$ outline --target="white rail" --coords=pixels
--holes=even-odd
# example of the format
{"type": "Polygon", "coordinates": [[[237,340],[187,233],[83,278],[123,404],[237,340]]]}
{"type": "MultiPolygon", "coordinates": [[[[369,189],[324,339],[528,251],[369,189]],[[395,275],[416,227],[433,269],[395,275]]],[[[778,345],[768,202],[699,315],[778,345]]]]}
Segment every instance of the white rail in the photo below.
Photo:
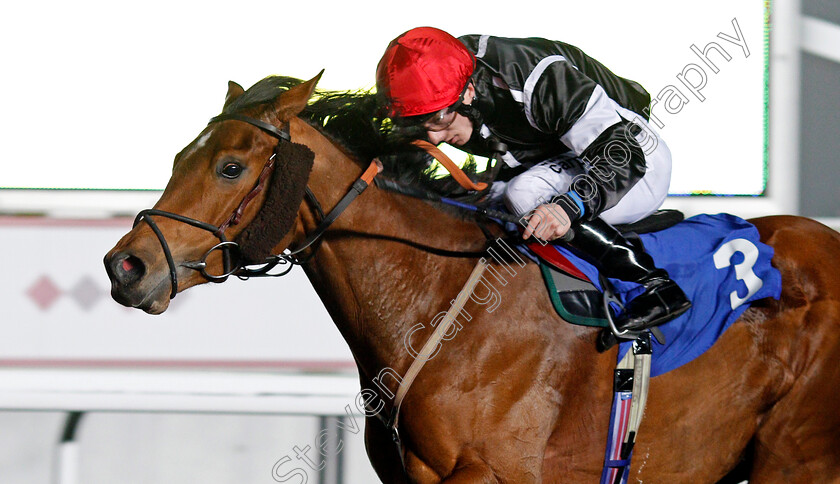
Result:
{"type": "MultiPolygon", "coordinates": [[[[51,411],[67,412],[64,430],[56,448],[53,475],[56,484],[76,484],[78,480],[78,455],[75,437],[78,424],[83,414],[89,412],[140,412],[250,414],[315,416],[337,418],[362,415],[355,401],[359,391],[358,377],[354,374],[320,374],[298,373],[280,374],[267,372],[101,369],[0,369],[0,410],[51,411]]],[[[328,463],[331,482],[340,483],[342,465],[338,462],[328,463]]],[[[322,427],[329,431],[326,419],[322,418],[322,427]]],[[[341,459],[337,451],[334,458],[341,459]]]]}
{"type": "Polygon", "coordinates": [[[355,410],[355,398],[359,391],[359,383],[356,374],[281,374],[252,372],[119,370],[59,369],[0,369],[0,410],[102,411],[135,412],[181,412],[345,416],[347,404],[355,410]]]}

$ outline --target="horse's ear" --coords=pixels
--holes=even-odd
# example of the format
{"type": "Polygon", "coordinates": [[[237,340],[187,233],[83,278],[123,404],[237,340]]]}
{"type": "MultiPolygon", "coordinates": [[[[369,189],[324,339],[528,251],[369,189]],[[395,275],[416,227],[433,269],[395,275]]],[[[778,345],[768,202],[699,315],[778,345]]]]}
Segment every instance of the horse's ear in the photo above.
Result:
{"type": "Polygon", "coordinates": [[[228,105],[245,92],[243,87],[237,83],[233,81],[229,81],[227,95],[226,93],[223,109],[228,107],[228,105]]]}
{"type": "Polygon", "coordinates": [[[313,93],[318,82],[324,71],[322,69],[316,76],[309,80],[291,88],[278,98],[278,103],[277,108],[283,121],[285,121],[301,112],[306,106],[313,93]]]}

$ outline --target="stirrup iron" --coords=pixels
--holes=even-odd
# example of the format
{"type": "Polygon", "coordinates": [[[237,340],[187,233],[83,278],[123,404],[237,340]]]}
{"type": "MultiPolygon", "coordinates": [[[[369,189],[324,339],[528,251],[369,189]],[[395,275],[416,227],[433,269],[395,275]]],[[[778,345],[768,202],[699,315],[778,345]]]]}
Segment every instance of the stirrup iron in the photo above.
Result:
{"type": "Polygon", "coordinates": [[[624,306],[615,294],[612,285],[604,275],[599,273],[599,281],[603,291],[602,302],[608,324],[608,328],[617,339],[632,340],[636,340],[646,332],[650,332],[653,336],[660,344],[664,345],[666,340],[658,325],[640,331],[636,331],[628,329],[621,330],[615,324],[610,303],[614,303],[623,310],[624,306]]]}

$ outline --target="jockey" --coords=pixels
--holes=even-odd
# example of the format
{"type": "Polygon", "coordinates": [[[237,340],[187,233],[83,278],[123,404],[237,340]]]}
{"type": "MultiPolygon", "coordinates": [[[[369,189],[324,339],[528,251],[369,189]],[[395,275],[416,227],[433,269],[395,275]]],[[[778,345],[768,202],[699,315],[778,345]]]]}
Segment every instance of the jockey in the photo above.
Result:
{"type": "Polygon", "coordinates": [[[376,69],[377,89],[394,123],[418,127],[432,144],[447,143],[486,157],[498,152],[502,161],[497,181],[493,183],[489,196],[503,202],[511,212],[527,221],[523,237],[534,236],[543,240],[556,240],[572,228],[573,238],[566,243],[594,263],[605,276],[641,284],[645,291],[629,303],[616,322],[619,329],[639,330],[667,322],[688,310],[692,304],[666,271],[656,267],[651,257],[642,248],[624,238],[611,224],[632,223],[656,211],[665,200],[670,182],[671,160],[669,148],[647,124],[650,96],[638,83],[619,77],[572,45],[538,38],[517,39],[472,35],[456,38],[437,28],[419,27],[402,34],[390,43],[376,69]]]}

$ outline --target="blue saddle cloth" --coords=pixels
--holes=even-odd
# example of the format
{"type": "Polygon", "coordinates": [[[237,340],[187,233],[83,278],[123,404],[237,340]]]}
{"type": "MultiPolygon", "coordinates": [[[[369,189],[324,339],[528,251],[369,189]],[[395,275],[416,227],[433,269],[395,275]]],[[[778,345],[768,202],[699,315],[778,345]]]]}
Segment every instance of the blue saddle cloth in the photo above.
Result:
{"type": "MultiPolygon", "coordinates": [[[[653,341],[651,376],[657,376],[688,363],[709,349],[726,329],[748,308],[750,302],[769,297],[779,299],[781,292],[781,274],[771,264],[773,248],[761,242],[756,227],[741,218],[728,214],[694,216],[664,231],[640,235],[646,250],[654,259],[658,267],[664,268],[686,293],[694,305],[686,313],[660,327],[666,339],[666,345],[653,341]]],[[[554,246],[583,272],[601,289],[596,268],[564,247],[554,246]]],[[[643,291],[639,284],[610,279],[619,299],[625,304],[643,291]]],[[[631,342],[620,344],[619,361],[631,347],[631,342]]]]}

